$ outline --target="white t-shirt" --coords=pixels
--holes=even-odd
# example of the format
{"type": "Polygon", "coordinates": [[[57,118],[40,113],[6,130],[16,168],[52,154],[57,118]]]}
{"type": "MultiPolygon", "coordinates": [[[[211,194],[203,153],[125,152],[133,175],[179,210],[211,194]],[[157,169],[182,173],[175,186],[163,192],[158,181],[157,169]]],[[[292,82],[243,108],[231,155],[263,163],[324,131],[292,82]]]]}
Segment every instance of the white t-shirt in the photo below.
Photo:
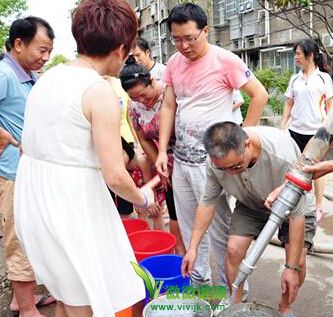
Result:
{"type": "Polygon", "coordinates": [[[159,81],[163,80],[164,74],[166,67],[167,66],[158,62],[155,62],[155,63],[151,70],[149,71],[152,77],[159,81]]]}
{"type": "Polygon", "coordinates": [[[314,135],[318,129],[323,125],[323,122],[326,117],[328,109],[326,109],[326,100],[330,99],[333,95],[333,85],[332,80],[328,73],[322,72],[317,68],[314,72],[309,75],[307,79],[305,79],[302,69],[298,74],[293,75],[289,81],[289,85],[285,94],[286,97],[293,99],[294,103],[291,112],[291,116],[289,124],[289,129],[297,133],[307,135],[314,135]]]}
{"type": "MultiPolygon", "coordinates": [[[[234,122],[240,125],[243,121],[243,118],[240,107],[233,111],[233,122],[234,122]]],[[[237,89],[236,88],[233,92],[233,104],[242,103],[244,103],[244,100],[242,96],[240,91],[237,89]]]]}
{"type": "Polygon", "coordinates": [[[189,165],[200,165],[205,164],[206,154],[202,140],[204,133],[209,126],[220,121],[233,121],[232,106],[233,102],[232,95],[234,89],[238,89],[248,82],[253,76],[245,63],[236,55],[231,52],[216,46],[209,45],[209,49],[206,55],[195,61],[191,61],[178,52],[169,59],[164,79],[166,85],[172,87],[176,96],[177,109],[176,112],[175,124],[176,142],[174,155],[176,160],[189,165]]]}

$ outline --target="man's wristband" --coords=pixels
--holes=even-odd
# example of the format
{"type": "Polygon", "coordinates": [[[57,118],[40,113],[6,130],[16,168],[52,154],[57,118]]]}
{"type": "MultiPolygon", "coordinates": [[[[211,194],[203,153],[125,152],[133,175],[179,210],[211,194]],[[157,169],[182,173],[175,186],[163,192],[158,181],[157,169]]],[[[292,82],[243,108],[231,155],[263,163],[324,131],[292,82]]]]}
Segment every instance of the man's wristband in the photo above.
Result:
{"type": "Polygon", "coordinates": [[[295,271],[297,272],[301,272],[301,268],[297,265],[289,265],[287,262],[285,265],[284,263],[284,267],[287,269],[290,269],[295,271]]]}
{"type": "Polygon", "coordinates": [[[144,199],[144,203],[140,205],[138,204],[134,204],[134,207],[137,208],[147,208],[148,206],[148,199],[147,195],[143,192],[140,193],[142,194],[144,199]]]}

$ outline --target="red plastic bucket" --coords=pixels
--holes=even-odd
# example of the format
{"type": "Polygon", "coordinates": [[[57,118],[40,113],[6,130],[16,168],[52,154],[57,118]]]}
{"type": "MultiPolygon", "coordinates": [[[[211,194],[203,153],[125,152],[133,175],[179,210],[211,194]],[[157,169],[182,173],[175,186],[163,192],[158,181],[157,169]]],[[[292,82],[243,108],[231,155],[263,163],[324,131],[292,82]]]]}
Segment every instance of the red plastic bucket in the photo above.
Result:
{"type": "Polygon", "coordinates": [[[148,222],[142,219],[122,219],[123,224],[128,235],[134,232],[145,230],[149,230],[149,226],[148,222]]]}
{"type": "Polygon", "coordinates": [[[115,316],[116,317],[132,317],[133,315],[133,311],[132,307],[128,307],[130,308],[127,308],[121,311],[116,313],[115,316]]]}
{"type": "Polygon", "coordinates": [[[174,248],[176,243],[176,239],[175,236],[168,232],[156,230],[142,230],[144,231],[139,231],[129,234],[128,236],[138,262],[148,257],[156,255],[173,253],[174,248]]]}

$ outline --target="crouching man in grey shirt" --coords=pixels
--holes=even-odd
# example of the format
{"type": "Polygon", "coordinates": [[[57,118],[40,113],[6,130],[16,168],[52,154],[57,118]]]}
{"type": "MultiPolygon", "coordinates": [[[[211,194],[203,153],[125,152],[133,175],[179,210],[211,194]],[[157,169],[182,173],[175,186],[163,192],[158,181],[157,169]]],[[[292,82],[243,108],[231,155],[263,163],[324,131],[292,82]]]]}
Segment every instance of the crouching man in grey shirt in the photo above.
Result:
{"type": "MultiPolygon", "coordinates": [[[[209,155],[206,164],[206,172],[207,176],[205,190],[198,207],[189,248],[183,260],[182,269],[183,274],[191,274],[197,255],[197,248],[202,236],[206,231],[214,215],[217,200],[224,189],[236,198],[236,205],[231,220],[225,267],[229,288],[236,277],[240,263],[245,256],[252,240],[258,236],[269,217],[270,212],[264,205],[267,196],[284,182],[284,175],[301,153],[298,147],[288,133],[275,128],[258,126],[243,128],[231,122],[221,122],[213,125],[207,130],[204,136],[204,146],[209,155]]],[[[315,232],[315,207],[313,193],[308,193],[303,196],[298,204],[291,213],[288,220],[281,226],[278,236],[285,246],[286,258],[285,268],[281,276],[282,295],[279,305],[279,312],[284,316],[293,316],[290,306],[296,299],[297,291],[304,281],[306,269],[306,252],[312,245],[315,232]]],[[[242,286],[235,295],[235,303],[241,301],[242,286]]]]}

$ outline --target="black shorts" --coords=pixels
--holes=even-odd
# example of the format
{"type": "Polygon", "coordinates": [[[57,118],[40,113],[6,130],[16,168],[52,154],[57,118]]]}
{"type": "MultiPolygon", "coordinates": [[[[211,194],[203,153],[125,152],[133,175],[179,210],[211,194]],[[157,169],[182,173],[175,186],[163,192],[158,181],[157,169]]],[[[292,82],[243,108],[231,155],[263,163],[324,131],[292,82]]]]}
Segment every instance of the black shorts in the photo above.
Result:
{"type": "Polygon", "coordinates": [[[165,196],[166,194],[166,202],[168,209],[169,216],[171,220],[177,220],[176,211],[174,201],[173,192],[172,187],[168,186],[167,190],[165,196]]]}
{"type": "Polygon", "coordinates": [[[130,202],[122,198],[117,195],[109,188],[108,188],[111,195],[113,199],[118,211],[120,215],[130,215],[133,211],[133,204],[130,202]]]}
{"type": "MultiPolygon", "coordinates": [[[[108,188],[111,195],[118,210],[119,214],[124,215],[128,215],[132,213],[133,211],[133,204],[130,202],[120,197],[113,192],[108,188]]],[[[128,156],[130,161],[134,158],[135,154],[133,147],[133,142],[132,144],[127,142],[123,137],[121,137],[122,147],[128,156]]]]}
{"type": "Polygon", "coordinates": [[[309,140],[314,136],[312,135],[306,135],[300,134],[291,130],[289,130],[291,136],[297,144],[302,152],[303,152],[304,149],[309,140]]]}
{"type": "Polygon", "coordinates": [[[134,158],[135,155],[133,143],[129,143],[122,137],[121,136],[122,147],[124,151],[125,151],[129,158],[129,162],[130,161],[134,158]]]}

